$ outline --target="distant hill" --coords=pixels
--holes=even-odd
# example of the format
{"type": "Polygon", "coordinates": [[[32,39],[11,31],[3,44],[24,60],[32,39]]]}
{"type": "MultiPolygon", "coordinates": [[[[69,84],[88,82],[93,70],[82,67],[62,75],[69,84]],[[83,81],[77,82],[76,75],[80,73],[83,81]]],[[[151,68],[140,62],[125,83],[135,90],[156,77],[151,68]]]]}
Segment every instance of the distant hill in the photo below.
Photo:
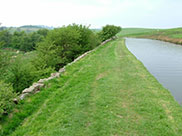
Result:
{"type": "Polygon", "coordinates": [[[94,32],[98,32],[102,30],[103,29],[98,29],[100,28],[96,29],[90,29],[94,32]]]}
{"type": "Polygon", "coordinates": [[[15,27],[3,27],[5,26],[0,27],[0,30],[4,30],[7,29],[12,33],[16,31],[24,31],[28,33],[36,31],[40,29],[54,29],[54,27],[52,27],[41,25],[23,25],[25,26],[15,27]]]}
{"type": "Polygon", "coordinates": [[[43,25],[23,25],[25,26],[21,26],[18,28],[22,28],[31,29],[29,28],[33,29],[37,28],[38,29],[46,28],[47,29],[53,29],[55,27],[51,27],[43,25]]]}

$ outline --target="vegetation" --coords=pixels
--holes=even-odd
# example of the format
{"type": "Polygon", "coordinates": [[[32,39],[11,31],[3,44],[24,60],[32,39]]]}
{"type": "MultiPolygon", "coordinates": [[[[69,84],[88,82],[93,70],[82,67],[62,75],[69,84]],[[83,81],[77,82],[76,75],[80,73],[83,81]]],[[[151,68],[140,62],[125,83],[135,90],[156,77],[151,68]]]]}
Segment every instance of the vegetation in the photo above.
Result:
{"type": "Polygon", "coordinates": [[[100,43],[95,33],[92,32],[88,27],[80,25],[73,24],[66,27],[65,26],[57,29],[52,30],[47,36],[45,40],[38,45],[37,50],[38,54],[37,59],[38,64],[41,69],[43,68],[54,67],[57,69],[72,61],[77,57],[83,53],[94,48],[100,44],[100,43]]]}
{"type": "Polygon", "coordinates": [[[14,27],[8,27],[2,26],[0,27],[0,31],[3,30],[8,30],[11,34],[15,32],[19,32],[23,31],[27,33],[30,33],[35,32],[41,29],[46,29],[51,30],[54,28],[52,27],[45,26],[39,25],[24,25],[26,26],[14,27]]]}
{"type": "Polygon", "coordinates": [[[147,30],[142,32],[136,33],[133,31],[132,30],[134,30],[135,29],[131,29],[131,32],[130,34],[130,32],[126,30],[126,32],[129,32],[129,34],[125,35],[121,34],[121,33],[117,35],[119,36],[126,37],[130,37],[145,38],[160,40],[173,43],[178,44],[182,44],[182,28],[174,28],[172,29],[152,29],[148,31],[147,30]]]}
{"type": "Polygon", "coordinates": [[[43,136],[52,135],[56,136],[61,135],[97,135],[102,136],[113,135],[138,135],[142,136],[147,135],[165,135],[176,136],[181,135],[182,131],[181,127],[182,123],[182,110],[179,104],[174,99],[169,92],[161,86],[158,82],[145,68],[142,63],[137,60],[127,49],[124,44],[124,40],[119,39],[102,46],[78,62],[66,67],[66,72],[58,79],[53,80],[43,91],[29,98],[22,103],[21,108],[17,107],[20,112],[15,112],[11,119],[7,119],[6,123],[2,124],[3,135],[9,134],[11,136],[21,136],[30,135],[43,136]]]}
{"type": "Polygon", "coordinates": [[[0,48],[0,76],[4,75],[4,72],[5,74],[8,66],[9,66],[10,62],[10,57],[8,53],[7,52],[3,52],[0,48]]]}
{"type": "Polygon", "coordinates": [[[154,31],[157,31],[159,29],[155,29],[143,28],[124,28],[123,27],[122,32],[118,33],[117,36],[122,37],[126,37],[134,35],[138,35],[146,33],[150,33],[154,31]]]}
{"type": "MultiPolygon", "coordinates": [[[[59,69],[61,67],[72,61],[77,57],[85,52],[90,50],[94,48],[100,44],[100,41],[97,34],[91,30],[87,26],[72,24],[74,25],[65,26],[53,30],[41,29],[35,32],[31,33],[26,33],[23,31],[19,32],[15,32],[12,34],[7,30],[0,31],[0,45],[3,49],[0,49],[0,80],[3,84],[2,83],[2,87],[6,88],[6,84],[13,87],[13,89],[9,89],[12,93],[18,94],[22,92],[22,90],[30,86],[33,82],[37,81],[42,78],[48,77],[52,73],[59,69]]],[[[10,97],[6,95],[5,91],[0,91],[0,97],[8,97],[4,99],[11,101],[10,97]]],[[[8,108],[3,109],[4,107],[0,105],[1,111],[7,111],[7,114],[10,110],[8,108]]],[[[0,120],[3,113],[4,112],[0,112],[0,120]]],[[[5,102],[4,100],[0,102],[5,102]]]]}
{"type": "Polygon", "coordinates": [[[12,108],[14,105],[13,99],[16,98],[16,95],[13,91],[13,87],[12,89],[11,85],[7,84],[2,81],[0,81],[0,118],[1,118],[3,114],[8,114],[12,109],[12,108]]]}
{"type": "Polygon", "coordinates": [[[43,40],[46,36],[48,32],[48,30],[46,29],[41,29],[37,31],[32,33],[26,33],[23,31],[19,32],[15,32],[12,34],[7,30],[0,31],[0,44],[2,48],[12,48],[23,51],[27,52],[30,51],[35,50],[35,47],[37,43],[43,41],[43,40]]]}
{"type": "Polygon", "coordinates": [[[121,27],[112,25],[107,25],[102,28],[102,31],[99,32],[100,39],[103,41],[104,41],[111,38],[121,31],[121,27]]]}

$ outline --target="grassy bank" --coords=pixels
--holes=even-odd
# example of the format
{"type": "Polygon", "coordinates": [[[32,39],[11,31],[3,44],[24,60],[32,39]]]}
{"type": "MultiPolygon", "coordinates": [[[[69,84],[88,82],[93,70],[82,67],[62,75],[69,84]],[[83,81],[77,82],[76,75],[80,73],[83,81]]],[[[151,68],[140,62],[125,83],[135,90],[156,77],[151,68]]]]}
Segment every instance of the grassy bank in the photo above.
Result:
{"type": "Polygon", "coordinates": [[[122,31],[121,32],[117,34],[117,36],[122,37],[128,37],[138,35],[142,35],[146,33],[150,33],[159,30],[157,29],[143,28],[122,28],[122,31]]]}
{"type": "Polygon", "coordinates": [[[10,116],[9,122],[2,125],[2,129],[11,131],[9,136],[66,136],[107,136],[131,135],[142,136],[146,135],[149,136],[164,135],[177,136],[182,134],[182,109],[167,90],[162,87],[157,81],[145,68],[142,63],[137,60],[128,50],[124,44],[124,40],[118,39],[98,48],[98,49],[76,63],[66,67],[66,72],[59,78],[47,84],[47,88],[43,89],[43,91],[25,100],[21,107],[17,107],[14,116],[10,116]],[[19,121],[19,125],[14,122],[10,120],[15,120],[19,121]],[[16,125],[19,126],[9,129],[16,125]]]}
{"type": "MultiPolygon", "coordinates": [[[[124,36],[129,37],[145,38],[159,40],[173,43],[177,44],[181,44],[182,46],[182,28],[175,28],[171,29],[151,29],[151,31],[148,30],[148,31],[144,29],[145,30],[140,29],[138,30],[142,30],[141,31],[137,33],[133,32],[136,30],[134,29],[131,30],[133,31],[129,30],[126,31],[130,33],[126,35],[124,35],[124,36]]],[[[123,36],[123,35],[122,34],[118,34],[118,36],[123,36]]]]}

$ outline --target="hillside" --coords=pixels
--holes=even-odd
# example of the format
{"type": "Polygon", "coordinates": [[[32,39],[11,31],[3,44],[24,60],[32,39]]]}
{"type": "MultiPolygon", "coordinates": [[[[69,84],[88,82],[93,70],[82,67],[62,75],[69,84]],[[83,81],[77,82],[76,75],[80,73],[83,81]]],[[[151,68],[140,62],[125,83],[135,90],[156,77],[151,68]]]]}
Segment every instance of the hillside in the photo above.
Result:
{"type": "Polygon", "coordinates": [[[150,29],[143,30],[139,28],[137,32],[135,29],[128,30],[130,29],[123,30],[126,31],[126,34],[121,32],[118,36],[127,37],[145,38],[153,39],[158,40],[160,40],[173,43],[178,44],[182,44],[182,28],[178,28],[166,29],[151,29],[151,32],[150,29]]]}
{"type": "Polygon", "coordinates": [[[174,99],[169,92],[161,86],[158,82],[134,56],[129,52],[124,43],[124,40],[118,39],[100,47],[96,50],[81,60],[73,64],[66,67],[66,72],[58,79],[56,79],[48,83],[45,89],[33,96],[25,100],[20,107],[15,110],[14,116],[10,116],[9,122],[2,125],[2,129],[7,132],[8,129],[10,136],[67,136],[106,136],[133,135],[140,136],[149,135],[153,136],[160,135],[179,136],[182,132],[182,110],[179,104],[174,99]],[[17,121],[20,124],[15,128],[17,121]]]}
{"type": "Polygon", "coordinates": [[[122,28],[122,31],[119,33],[118,34],[119,37],[126,37],[134,35],[141,35],[141,34],[153,32],[159,30],[157,29],[142,28],[122,28]]]}
{"type": "Polygon", "coordinates": [[[26,26],[14,27],[0,27],[0,31],[2,28],[2,30],[7,29],[10,31],[8,32],[14,33],[12,32],[18,31],[18,32],[22,31],[26,31],[24,32],[29,33],[37,31],[40,29],[49,29],[50,30],[54,28],[52,27],[51,27],[40,25],[24,25],[26,26]]]}

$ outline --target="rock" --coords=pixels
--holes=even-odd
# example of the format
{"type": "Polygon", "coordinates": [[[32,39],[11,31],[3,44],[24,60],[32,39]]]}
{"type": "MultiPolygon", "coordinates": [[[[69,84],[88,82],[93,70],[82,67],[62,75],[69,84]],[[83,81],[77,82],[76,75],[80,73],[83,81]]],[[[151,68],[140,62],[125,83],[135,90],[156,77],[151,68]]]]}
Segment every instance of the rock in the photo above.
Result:
{"type": "Polygon", "coordinates": [[[34,88],[33,91],[34,92],[40,91],[40,89],[45,85],[41,83],[34,83],[32,87],[34,88]]]}
{"type": "Polygon", "coordinates": [[[30,87],[23,90],[22,92],[23,94],[26,93],[32,93],[34,91],[34,87],[32,86],[30,86],[30,87]]]}
{"type": "Polygon", "coordinates": [[[40,90],[40,88],[44,86],[44,84],[42,83],[34,83],[33,85],[28,88],[27,88],[22,91],[23,95],[25,93],[33,93],[40,90]]]}
{"type": "Polygon", "coordinates": [[[21,94],[19,98],[22,100],[27,96],[30,94],[28,93],[23,93],[25,94],[21,94]]]}
{"type": "Polygon", "coordinates": [[[48,80],[47,81],[51,80],[57,77],[50,77],[46,79],[48,80]]]}
{"type": "Polygon", "coordinates": [[[60,75],[60,73],[58,72],[54,73],[53,74],[52,72],[51,77],[59,77],[60,75]]]}
{"type": "Polygon", "coordinates": [[[114,37],[113,37],[109,39],[104,41],[104,42],[101,43],[101,45],[103,45],[112,40],[114,37]]]}
{"type": "Polygon", "coordinates": [[[45,79],[41,79],[37,82],[39,83],[43,83],[42,84],[47,81],[49,80],[46,78],[45,79]]]}
{"type": "Polygon", "coordinates": [[[63,68],[59,69],[59,73],[63,73],[65,70],[64,66],[63,68]]]}
{"type": "Polygon", "coordinates": [[[16,104],[18,104],[18,99],[14,98],[16,99],[13,99],[13,102],[16,104]]]}
{"type": "Polygon", "coordinates": [[[74,62],[75,62],[86,56],[88,53],[89,52],[87,52],[83,54],[74,60],[74,62]]]}

